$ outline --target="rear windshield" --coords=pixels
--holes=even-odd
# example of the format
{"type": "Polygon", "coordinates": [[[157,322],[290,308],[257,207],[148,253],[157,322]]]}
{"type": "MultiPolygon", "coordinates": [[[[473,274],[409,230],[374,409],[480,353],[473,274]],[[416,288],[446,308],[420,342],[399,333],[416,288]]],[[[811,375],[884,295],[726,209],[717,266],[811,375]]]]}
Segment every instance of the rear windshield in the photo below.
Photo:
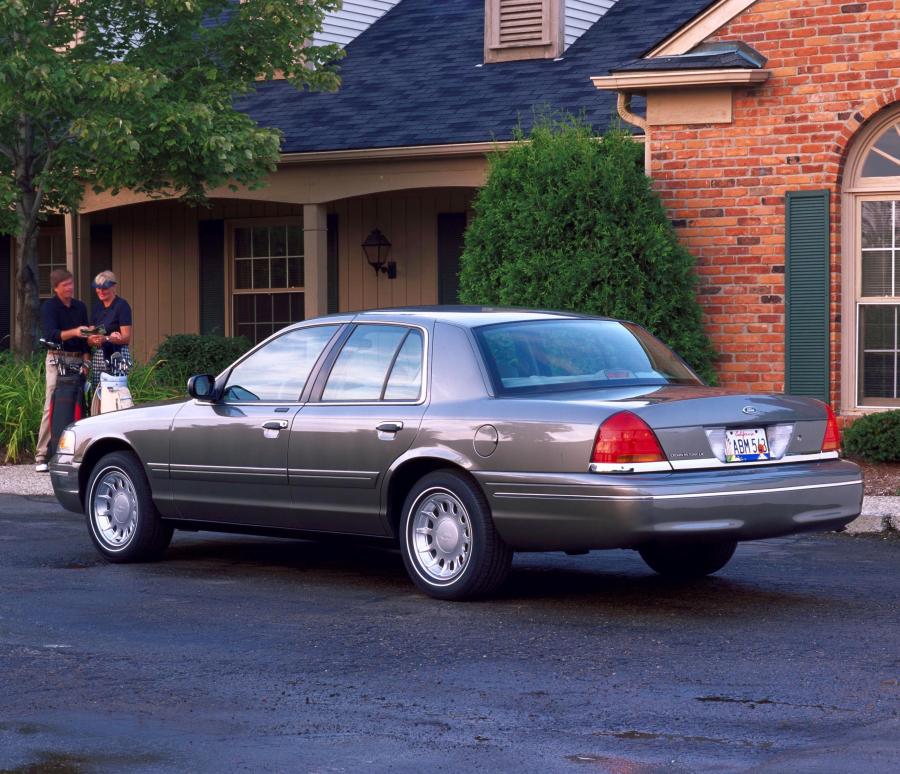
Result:
{"type": "Polygon", "coordinates": [[[700,380],[680,358],[661,342],[637,325],[609,320],[547,320],[492,325],[476,328],[475,335],[496,389],[499,393],[510,394],[638,385],[701,384],[700,380]]]}

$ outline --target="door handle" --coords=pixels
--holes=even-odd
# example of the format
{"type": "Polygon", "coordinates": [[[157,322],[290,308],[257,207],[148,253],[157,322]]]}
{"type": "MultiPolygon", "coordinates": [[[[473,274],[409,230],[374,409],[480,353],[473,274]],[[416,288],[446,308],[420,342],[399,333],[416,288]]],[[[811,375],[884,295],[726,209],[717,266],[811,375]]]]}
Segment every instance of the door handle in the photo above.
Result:
{"type": "Polygon", "coordinates": [[[289,426],[287,420],[273,420],[265,422],[262,427],[267,430],[280,430],[285,429],[289,426]]]}
{"type": "Polygon", "coordinates": [[[399,421],[385,421],[376,426],[376,430],[379,432],[392,433],[396,433],[403,429],[403,422],[399,421]]]}

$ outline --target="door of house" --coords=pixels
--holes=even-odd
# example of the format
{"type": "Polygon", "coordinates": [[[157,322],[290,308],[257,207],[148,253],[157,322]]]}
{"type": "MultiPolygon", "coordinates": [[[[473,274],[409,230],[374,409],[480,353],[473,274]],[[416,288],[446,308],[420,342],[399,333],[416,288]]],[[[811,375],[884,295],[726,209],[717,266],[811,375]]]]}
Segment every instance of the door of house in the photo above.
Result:
{"type": "Polygon", "coordinates": [[[460,266],[460,257],[463,250],[463,238],[466,226],[466,213],[439,213],[437,217],[438,265],[438,304],[458,304],[458,277],[460,266]]]}

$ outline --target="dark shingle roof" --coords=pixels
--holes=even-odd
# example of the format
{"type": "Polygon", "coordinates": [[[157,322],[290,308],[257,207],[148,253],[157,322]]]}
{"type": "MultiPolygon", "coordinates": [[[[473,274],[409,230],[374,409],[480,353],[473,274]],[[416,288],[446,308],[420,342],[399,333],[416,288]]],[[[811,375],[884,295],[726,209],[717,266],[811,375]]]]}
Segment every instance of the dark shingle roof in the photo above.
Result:
{"type": "Polygon", "coordinates": [[[657,71],[734,68],[757,69],[756,65],[735,53],[698,56],[680,56],[645,59],[637,59],[612,69],[613,73],[637,71],[657,71]]]}
{"type": "Polygon", "coordinates": [[[594,89],[589,76],[604,75],[615,66],[634,59],[710,5],[712,0],[621,0],[556,61],[538,60],[483,65],[484,0],[403,0],[347,47],[347,55],[340,65],[342,85],[337,93],[300,93],[285,81],[265,82],[237,104],[262,125],[280,128],[284,132],[283,153],[462,143],[509,139],[518,120],[527,132],[535,109],[565,110],[581,115],[600,131],[607,127],[615,116],[615,95],[594,89]]]}
{"type": "Polygon", "coordinates": [[[728,41],[700,45],[688,53],[676,56],[658,57],[646,59],[636,59],[614,68],[611,72],[684,70],[691,69],[713,69],[730,68],[757,69],[765,66],[766,58],[753,48],[741,42],[728,41]]]}

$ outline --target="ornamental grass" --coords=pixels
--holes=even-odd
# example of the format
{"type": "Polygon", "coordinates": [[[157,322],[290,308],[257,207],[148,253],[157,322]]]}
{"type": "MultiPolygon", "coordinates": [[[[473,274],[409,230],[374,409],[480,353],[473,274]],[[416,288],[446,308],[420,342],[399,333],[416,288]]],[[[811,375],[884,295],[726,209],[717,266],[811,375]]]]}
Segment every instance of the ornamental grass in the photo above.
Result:
{"type": "MultiPolygon", "coordinates": [[[[43,406],[45,387],[43,357],[35,356],[27,360],[17,361],[8,353],[0,353],[0,461],[4,464],[26,463],[32,460],[36,446],[43,406]]],[[[135,405],[185,396],[185,384],[172,384],[161,377],[161,360],[150,364],[135,364],[129,375],[129,385],[135,405]]]]}

